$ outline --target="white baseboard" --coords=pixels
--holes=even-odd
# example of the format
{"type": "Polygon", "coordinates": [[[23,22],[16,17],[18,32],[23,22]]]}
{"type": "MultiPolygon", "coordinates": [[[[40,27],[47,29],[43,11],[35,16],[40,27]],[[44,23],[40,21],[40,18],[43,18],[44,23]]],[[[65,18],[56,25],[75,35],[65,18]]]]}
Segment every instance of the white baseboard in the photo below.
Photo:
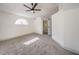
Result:
{"type": "Polygon", "coordinates": [[[63,46],[61,47],[72,52],[76,54],[79,54],[79,51],[73,49],[68,47],[63,46]]]}
{"type": "Polygon", "coordinates": [[[19,37],[31,34],[34,34],[32,33],[25,33],[27,34],[22,34],[20,35],[7,38],[4,38],[0,39],[0,41],[8,40],[13,39],[15,39],[19,37]]]}
{"type": "Polygon", "coordinates": [[[52,37],[61,47],[72,52],[76,54],[79,54],[79,51],[73,49],[65,46],[63,43],[63,45],[59,43],[59,42],[55,40],[57,38],[53,37],[52,37]]]}
{"type": "Polygon", "coordinates": [[[51,38],[55,40],[53,41],[56,41],[62,48],[63,46],[64,45],[60,43],[55,39],[57,38],[53,37],[51,38]]]}

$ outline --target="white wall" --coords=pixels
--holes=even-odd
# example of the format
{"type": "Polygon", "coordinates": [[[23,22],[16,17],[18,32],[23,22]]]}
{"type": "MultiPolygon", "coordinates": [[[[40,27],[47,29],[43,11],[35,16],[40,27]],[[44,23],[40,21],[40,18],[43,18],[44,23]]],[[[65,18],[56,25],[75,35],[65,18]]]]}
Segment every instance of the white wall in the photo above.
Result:
{"type": "Polygon", "coordinates": [[[43,19],[39,17],[35,19],[34,22],[35,33],[42,34],[43,32],[43,19]]]}
{"type": "Polygon", "coordinates": [[[43,31],[42,25],[43,27],[42,23],[43,25],[42,21],[43,22],[41,18],[39,17],[35,19],[36,18],[28,18],[16,15],[8,12],[2,11],[0,9],[0,40],[4,40],[16,37],[28,34],[33,33],[43,34],[42,33],[42,29],[43,31]],[[17,25],[15,24],[16,20],[18,20],[19,19],[23,19],[27,20],[28,24],[29,25],[17,25]]]}
{"type": "Polygon", "coordinates": [[[64,47],[66,49],[71,50],[71,51],[79,54],[79,4],[62,4],[62,8],[60,9],[63,9],[58,11],[60,12],[58,12],[54,15],[52,15],[52,21],[53,23],[52,28],[53,26],[52,30],[52,32],[53,30],[52,35],[53,33],[52,38],[56,38],[54,40],[64,47]]]}
{"type": "Polygon", "coordinates": [[[34,32],[33,25],[34,24],[32,24],[34,19],[31,19],[22,17],[5,12],[1,11],[0,12],[0,40],[3,40],[15,37],[20,36],[25,34],[32,33],[34,32]],[[29,24],[30,25],[23,25],[19,26],[21,25],[16,25],[14,24],[17,19],[21,19],[19,18],[23,19],[22,18],[27,20],[29,24]]]}
{"type": "Polygon", "coordinates": [[[64,44],[64,24],[63,15],[62,11],[58,12],[56,14],[52,15],[52,39],[53,37],[55,41],[57,41],[62,47],[64,44]]]}
{"type": "Polygon", "coordinates": [[[65,36],[64,34],[64,43],[65,47],[69,48],[75,51],[79,51],[79,8],[71,10],[70,10],[64,13],[64,21],[65,19],[64,27],[65,31],[64,29],[65,36]]]}

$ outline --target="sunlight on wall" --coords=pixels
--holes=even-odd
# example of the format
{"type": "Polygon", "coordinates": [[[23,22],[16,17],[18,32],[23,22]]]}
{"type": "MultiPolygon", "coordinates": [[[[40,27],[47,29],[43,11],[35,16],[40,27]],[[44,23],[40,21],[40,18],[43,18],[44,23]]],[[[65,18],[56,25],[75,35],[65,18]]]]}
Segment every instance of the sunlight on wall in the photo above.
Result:
{"type": "Polygon", "coordinates": [[[23,43],[25,45],[29,45],[35,42],[41,38],[38,37],[36,37],[33,39],[23,43]]]}
{"type": "Polygon", "coordinates": [[[25,19],[19,19],[17,20],[16,20],[15,24],[18,25],[28,25],[28,21],[25,19]]]}

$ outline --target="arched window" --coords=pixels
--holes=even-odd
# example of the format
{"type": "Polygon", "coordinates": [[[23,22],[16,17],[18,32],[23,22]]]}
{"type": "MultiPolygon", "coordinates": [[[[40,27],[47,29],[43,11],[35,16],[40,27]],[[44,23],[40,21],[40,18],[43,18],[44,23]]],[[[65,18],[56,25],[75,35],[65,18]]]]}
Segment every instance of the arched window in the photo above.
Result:
{"type": "Polygon", "coordinates": [[[18,25],[28,25],[28,21],[25,19],[19,19],[15,21],[15,24],[18,25]]]}

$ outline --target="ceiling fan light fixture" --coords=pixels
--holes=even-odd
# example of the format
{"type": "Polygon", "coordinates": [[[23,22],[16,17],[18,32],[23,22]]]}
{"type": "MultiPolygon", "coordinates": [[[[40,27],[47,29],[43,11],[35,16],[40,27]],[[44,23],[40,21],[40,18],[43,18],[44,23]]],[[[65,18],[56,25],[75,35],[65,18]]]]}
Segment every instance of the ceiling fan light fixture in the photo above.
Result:
{"type": "Polygon", "coordinates": [[[34,12],[32,11],[31,11],[32,13],[34,12]]]}

